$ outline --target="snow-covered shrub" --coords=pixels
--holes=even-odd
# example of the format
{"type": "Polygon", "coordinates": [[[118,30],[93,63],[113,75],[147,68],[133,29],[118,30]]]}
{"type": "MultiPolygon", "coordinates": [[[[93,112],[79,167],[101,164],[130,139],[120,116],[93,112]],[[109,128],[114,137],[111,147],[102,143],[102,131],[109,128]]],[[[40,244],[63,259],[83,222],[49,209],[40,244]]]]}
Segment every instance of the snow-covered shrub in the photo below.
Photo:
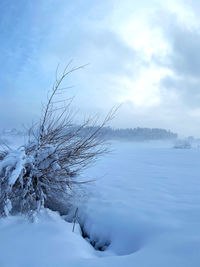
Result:
{"type": "Polygon", "coordinates": [[[75,185],[82,183],[78,179],[78,175],[81,171],[95,160],[98,156],[107,151],[103,141],[99,136],[101,130],[104,125],[113,118],[116,108],[112,109],[108,114],[101,125],[97,127],[91,127],[91,131],[84,135],[80,134],[85,127],[96,125],[96,120],[90,118],[86,120],[79,126],[75,127],[73,123],[74,115],[71,109],[71,99],[66,102],[62,100],[55,100],[55,98],[63,92],[63,88],[60,87],[65,77],[74,71],[84,66],[71,69],[66,68],[60,78],[57,78],[47,102],[43,109],[40,122],[29,129],[29,138],[28,142],[18,149],[14,151],[8,147],[4,146],[0,156],[0,215],[3,216],[17,212],[26,213],[31,213],[38,210],[42,207],[47,207],[51,208],[56,205],[61,200],[67,201],[75,185]]]}

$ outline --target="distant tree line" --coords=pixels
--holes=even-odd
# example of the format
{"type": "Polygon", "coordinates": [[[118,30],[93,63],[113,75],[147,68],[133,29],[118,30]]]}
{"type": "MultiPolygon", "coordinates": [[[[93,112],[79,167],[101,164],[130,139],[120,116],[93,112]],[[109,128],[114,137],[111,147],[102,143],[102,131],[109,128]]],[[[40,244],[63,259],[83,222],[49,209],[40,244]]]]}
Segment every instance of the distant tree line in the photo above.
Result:
{"type": "MultiPolygon", "coordinates": [[[[135,128],[118,129],[114,129],[110,127],[103,127],[100,134],[101,138],[103,138],[107,140],[122,140],[137,141],[158,140],[168,140],[177,139],[179,135],[168,130],[157,128],[143,128],[139,127],[135,128]]],[[[88,126],[81,130],[79,133],[80,136],[86,136],[97,130],[98,126],[88,126]]],[[[15,129],[11,130],[3,130],[2,133],[4,135],[21,135],[24,133],[15,129]]],[[[71,126],[69,131],[73,131],[76,132],[76,130],[81,126],[71,126]]]]}
{"type": "MultiPolygon", "coordinates": [[[[168,130],[157,128],[139,128],[141,127],[134,128],[118,129],[114,129],[110,127],[103,127],[101,130],[101,137],[108,140],[122,140],[137,141],[158,140],[168,140],[177,139],[178,135],[168,130]]],[[[82,134],[87,136],[88,132],[95,131],[95,127],[86,127],[81,133],[82,134]]]]}

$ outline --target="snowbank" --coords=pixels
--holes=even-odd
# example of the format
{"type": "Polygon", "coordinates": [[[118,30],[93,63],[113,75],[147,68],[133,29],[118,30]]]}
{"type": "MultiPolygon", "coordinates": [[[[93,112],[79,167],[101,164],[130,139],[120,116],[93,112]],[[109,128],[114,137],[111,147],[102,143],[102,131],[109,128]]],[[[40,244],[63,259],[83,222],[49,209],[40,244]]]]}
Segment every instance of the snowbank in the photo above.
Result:
{"type": "Polygon", "coordinates": [[[82,211],[81,218],[91,239],[110,240],[110,245],[107,251],[117,255],[113,262],[113,266],[135,266],[140,267],[153,266],[196,267],[200,265],[200,243],[199,232],[200,210],[200,181],[199,176],[200,164],[199,166],[200,152],[198,149],[185,150],[175,150],[165,144],[156,146],[151,144],[144,146],[134,145],[133,143],[115,144],[115,151],[92,169],[88,170],[85,175],[88,177],[95,177],[97,173],[99,178],[95,185],[90,185],[91,197],[86,205],[82,207],[82,211]]]}
{"type": "Polygon", "coordinates": [[[111,266],[120,267],[198,267],[200,263],[200,241],[199,232],[200,210],[200,188],[199,169],[200,150],[196,149],[184,150],[176,150],[168,146],[136,145],[132,143],[115,143],[115,151],[103,159],[95,166],[84,173],[86,179],[97,179],[96,183],[87,185],[91,195],[86,202],[79,206],[79,220],[90,241],[95,241],[98,246],[107,245],[107,249],[103,251],[97,251],[81,236],[79,228],[76,224],[75,233],[72,232],[72,224],[66,222],[56,213],[44,211],[35,223],[31,223],[20,217],[11,217],[0,220],[0,266],[5,267],[39,267],[62,267],[66,266],[75,267],[107,267],[111,266]]]}
{"type": "Polygon", "coordinates": [[[95,252],[88,242],[81,237],[79,229],[77,225],[73,234],[72,229],[72,224],[66,222],[56,213],[49,210],[43,210],[39,216],[36,222],[32,223],[22,217],[10,217],[0,220],[0,266],[5,267],[20,267],[53,266],[65,266],[73,260],[82,258],[85,259],[95,257],[95,252]]]}

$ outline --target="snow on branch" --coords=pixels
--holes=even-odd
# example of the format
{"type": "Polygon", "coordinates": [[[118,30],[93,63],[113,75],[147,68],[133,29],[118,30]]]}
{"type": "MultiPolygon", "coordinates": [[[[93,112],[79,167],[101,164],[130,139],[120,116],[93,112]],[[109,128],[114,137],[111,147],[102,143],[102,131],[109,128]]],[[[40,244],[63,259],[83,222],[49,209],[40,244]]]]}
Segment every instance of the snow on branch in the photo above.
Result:
{"type": "Polygon", "coordinates": [[[92,163],[101,155],[107,152],[107,148],[104,141],[101,137],[101,130],[115,115],[118,107],[113,107],[102,122],[99,125],[97,116],[87,118],[82,124],[78,126],[74,124],[74,113],[71,106],[73,101],[73,97],[66,100],[58,100],[57,95],[62,95],[62,91],[70,87],[63,87],[63,83],[66,77],[75,71],[84,68],[85,65],[75,68],[70,68],[71,61],[66,67],[59,78],[56,70],[56,79],[46,104],[43,108],[40,121],[28,129],[29,138],[28,142],[18,149],[14,151],[4,144],[0,153],[0,216],[6,216],[10,213],[30,213],[38,210],[42,207],[50,206],[59,199],[66,199],[71,194],[72,186],[84,183],[78,180],[78,175],[81,171],[92,163]],[[90,129],[87,131],[82,131],[86,129],[90,129]]]}

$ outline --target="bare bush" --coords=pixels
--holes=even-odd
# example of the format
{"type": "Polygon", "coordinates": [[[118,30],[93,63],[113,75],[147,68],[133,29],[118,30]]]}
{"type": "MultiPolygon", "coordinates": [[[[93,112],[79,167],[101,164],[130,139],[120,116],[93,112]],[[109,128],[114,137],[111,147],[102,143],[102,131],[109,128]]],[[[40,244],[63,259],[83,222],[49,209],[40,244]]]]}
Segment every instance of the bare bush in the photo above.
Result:
{"type": "Polygon", "coordinates": [[[30,213],[34,211],[38,211],[41,207],[52,206],[62,198],[66,199],[71,195],[71,191],[74,185],[85,183],[78,180],[78,174],[85,168],[92,163],[101,155],[107,152],[107,148],[101,136],[101,129],[112,119],[116,112],[117,107],[112,108],[101,124],[97,126],[98,121],[96,116],[88,118],[79,126],[74,125],[74,113],[71,107],[73,99],[62,100],[58,100],[58,95],[62,95],[63,91],[68,88],[61,88],[65,78],[73,72],[84,67],[71,68],[69,63],[59,78],[56,71],[56,79],[46,105],[43,108],[40,122],[34,125],[28,129],[29,138],[27,144],[14,151],[4,144],[0,153],[0,215],[3,216],[17,212],[26,213],[30,213]],[[82,134],[84,129],[88,129],[86,134],[82,134]]]}

